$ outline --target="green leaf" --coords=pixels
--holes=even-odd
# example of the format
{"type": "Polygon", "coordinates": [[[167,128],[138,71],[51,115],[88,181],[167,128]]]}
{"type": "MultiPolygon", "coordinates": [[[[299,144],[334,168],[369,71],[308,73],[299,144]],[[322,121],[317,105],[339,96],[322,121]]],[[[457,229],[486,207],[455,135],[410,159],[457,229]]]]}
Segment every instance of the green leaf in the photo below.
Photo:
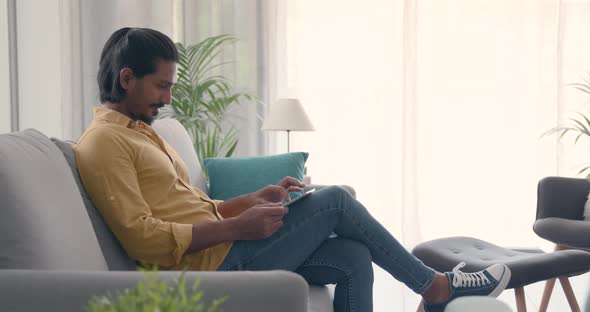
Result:
{"type": "MultiPolygon", "coordinates": [[[[179,59],[177,71],[178,76],[176,84],[172,87],[172,99],[170,107],[162,110],[156,118],[176,118],[187,130],[191,139],[200,164],[207,180],[209,175],[203,165],[203,160],[209,157],[230,157],[234,154],[239,142],[239,134],[232,122],[244,117],[230,113],[233,107],[244,104],[255,105],[264,105],[260,99],[254,95],[246,93],[236,92],[231,81],[218,73],[223,73],[223,67],[236,63],[225,57],[234,53],[224,53],[227,47],[236,43],[237,39],[230,35],[224,34],[207,38],[194,45],[185,45],[181,43],[176,43],[179,55],[179,59]]],[[[257,118],[261,117],[257,114],[257,118]]]]}
{"type": "Polygon", "coordinates": [[[572,84],[575,88],[585,93],[590,94],[590,85],[584,84],[572,84]]]}
{"type": "MultiPolygon", "coordinates": [[[[568,133],[572,133],[576,134],[574,144],[577,144],[579,140],[583,137],[590,137],[590,119],[584,114],[578,112],[577,115],[579,115],[580,119],[570,118],[571,124],[567,126],[560,126],[553,128],[542,134],[542,136],[546,136],[555,134],[559,134],[558,140],[560,140],[568,133]]],[[[574,83],[569,85],[585,93],[590,95],[590,74],[588,74],[588,78],[583,78],[583,83],[574,83]]],[[[590,169],[590,166],[581,169],[577,174],[581,174],[590,169]]],[[[590,173],[585,177],[590,179],[590,173]]]]}
{"type": "Polygon", "coordinates": [[[233,154],[237,146],[238,142],[238,140],[236,139],[233,144],[228,150],[225,156],[226,157],[231,157],[233,154]]]}
{"type": "Polygon", "coordinates": [[[590,169],[590,166],[588,166],[583,168],[577,173],[580,174],[581,174],[586,171],[590,169]]]}
{"type": "Polygon", "coordinates": [[[575,119],[570,119],[575,122],[574,123],[578,125],[577,128],[578,128],[580,132],[589,136],[590,136],[590,132],[589,132],[587,127],[581,122],[580,121],[575,119]]]}
{"type": "Polygon", "coordinates": [[[100,296],[93,296],[88,303],[86,310],[94,312],[121,311],[158,311],[175,312],[185,311],[192,312],[215,311],[229,298],[225,296],[214,300],[207,308],[203,302],[203,292],[199,290],[200,280],[197,279],[189,291],[186,286],[185,271],[171,283],[158,278],[157,271],[142,269],[144,277],[134,288],[128,288],[122,291],[119,291],[114,295],[110,293],[100,296]]]}

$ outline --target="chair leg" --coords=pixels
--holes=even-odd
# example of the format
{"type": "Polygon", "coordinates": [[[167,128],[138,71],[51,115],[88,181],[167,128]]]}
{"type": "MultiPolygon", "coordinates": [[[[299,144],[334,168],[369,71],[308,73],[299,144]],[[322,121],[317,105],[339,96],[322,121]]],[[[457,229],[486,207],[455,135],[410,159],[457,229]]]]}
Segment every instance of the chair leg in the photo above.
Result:
{"type": "Polygon", "coordinates": [[[561,284],[569,304],[572,311],[573,312],[579,312],[581,311],[570,283],[568,277],[564,276],[559,278],[561,284]]]}
{"type": "Polygon", "coordinates": [[[419,305],[417,309],[417,312],[424,312],[424,302],[425,301],[421,300],[419,305]]]}
{"type": "Polygon", "coordinates": [[[517,308],[517,312],[526,312],[527,310],[526,305],[524,291],[524,287],[514,288],[516,301],[517,308]]]}
{"type": "MultiPolygon", "coordinates": [[[[573,312],[579,312],[581,311],[579,305],[577,301],[571,285],[567,276],[564,276],[559,278],[561,284],[569,304],[572,311],[573,312]]],[[[555,251],[565,250],[572,249],[571,247],[563,245],[556,244],[555,249],[555,251]]]]}
{"type": "Polygon", "coordinates": [[[556,280],[557,279],[549,279],[551,280],[547,280],[545,286],[541,302],[539,309],[539,312],[546,312],[552,293],[556,280]]]}

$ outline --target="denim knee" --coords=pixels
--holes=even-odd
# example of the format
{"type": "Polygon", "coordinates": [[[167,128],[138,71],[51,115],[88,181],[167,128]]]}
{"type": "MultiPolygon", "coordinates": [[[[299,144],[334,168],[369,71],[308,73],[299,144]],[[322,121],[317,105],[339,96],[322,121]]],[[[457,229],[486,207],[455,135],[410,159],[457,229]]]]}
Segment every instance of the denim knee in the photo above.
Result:
{"type": "Polygon", "coordinates": [[[321,190],[325,195],[331,198],[335,201],[339,202],[348,200],[353,198],[352,194],[345,188],[339,185],[332,185],[321,190]]]}
{"type": "Polygon", "coordinates": [[[340,196],[352,196],[352,194],[344,187],[340,185],[332,185],[325,188],[325,189],[335,193],[339,195],[340,196]]]}

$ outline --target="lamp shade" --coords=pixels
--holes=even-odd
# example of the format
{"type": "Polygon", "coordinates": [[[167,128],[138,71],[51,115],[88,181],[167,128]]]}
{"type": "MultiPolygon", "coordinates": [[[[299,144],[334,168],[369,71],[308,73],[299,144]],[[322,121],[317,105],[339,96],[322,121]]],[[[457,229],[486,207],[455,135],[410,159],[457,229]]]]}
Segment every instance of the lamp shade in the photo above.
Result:
{"type": "Polygon", "coordinates": [[[303,107],[298,99],[279,99],[275,104],[271,106],[269,113],[262,126],[262,130],[305,131],[313,131],[315,130],[303,107]]]}

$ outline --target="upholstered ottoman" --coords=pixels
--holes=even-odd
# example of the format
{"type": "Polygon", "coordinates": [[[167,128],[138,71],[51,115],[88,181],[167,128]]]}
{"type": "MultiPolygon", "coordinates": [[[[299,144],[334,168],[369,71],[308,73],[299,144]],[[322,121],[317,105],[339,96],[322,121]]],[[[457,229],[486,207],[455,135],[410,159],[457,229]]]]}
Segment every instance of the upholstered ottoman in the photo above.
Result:
{"type": "Polygon", "coordinates": [[[512,276],[507,288],[515,289],[517,308],[519,312],[526,310],[523,286],[537,282],[559,278],[569,303],[572,311],[580,311],[571,287],[568,277],[581,274],[590,270],[590,252],[578,250],[565,250],[546,253],[540,250],[528,251],[523,251],[508,249],[477,239],[469,237],[450,237],[425,242],[416,246],[412,253],[427,265],[440,272],[451,271],[459,262],[465,262],[466,266],[462,270],[466,272],[475,272],[497,263],[506,264],[511,270],[512,276]]]}

